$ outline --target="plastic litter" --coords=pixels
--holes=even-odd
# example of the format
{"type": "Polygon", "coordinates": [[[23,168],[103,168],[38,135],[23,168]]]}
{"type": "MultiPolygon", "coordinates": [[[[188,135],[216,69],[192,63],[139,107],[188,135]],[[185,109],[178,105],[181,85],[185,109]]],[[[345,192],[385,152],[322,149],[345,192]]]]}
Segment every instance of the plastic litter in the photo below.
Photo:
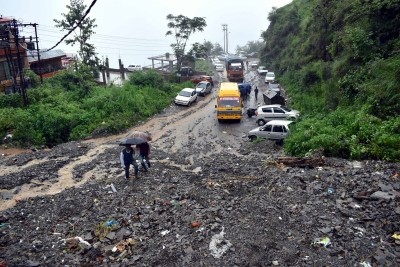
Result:
{"type": "Polygon", "coordinates": [[[110,185],[113,192],[116,193],[117,191],[114,185],[112,184],[110,185]]]}
{"type": "Polygon", "coordinates": [[[229,240],[225,240],[224,237],[224,228],[222,228],[222,230],[220,233],[213,236],[212,235],[211,241],[209,245],[209,250],[211,251],[211,255],[215,258],[220,258],[232,245],[229,240]]]}
{"type": "Polygon", "coordinates": [[[327,192],[330,194],[332,194],[336,191],[332,188],[330,186],[327,190],[327,192]]]}
{"type": "Polygon", "coordinates": [[[399,240],[400,240],[400,234],[395,233],[395,234],[392,235],[392,238],[399,240]]]}
{"type": "Polygon", "coordinates": [[[331,243],[330,238],[328,237],[324,237],[320,238],[316,238],[312,243],[312,245],[317,245],[319,244],[324,246],[325,247],[329,246],[331,243]]]}
{"type": "Polygon", "coordinates": [[[106,225],[107,227],[111,227],[115,225],[118,225],[120,223],[118,221],[112,220],[108,220],[110,221],[106,221],[106,225]]]}
{"type": "Polygon", "coordinates": [[[360,263],[362,265],[360,266],[367,267],[372,267],[372,266],[369,262],[365,261],[360,263]]]}
{"type": "Polygon", "coordinates": [[[160,234],[163,236],[167,235],[167,234],[171,232],[168,230],[164,230],[163,232],[162,230],[160,234]]]}
{"type": "Polygon", "coordinates": [[[77,236],[75,237],[65,239],[61,240],[66,243],[67,242],[73,240],[77,240],[81,243],[85,244],[86,246],[91,247],[91,244],[83,239],[82,237],[77,236]]]}

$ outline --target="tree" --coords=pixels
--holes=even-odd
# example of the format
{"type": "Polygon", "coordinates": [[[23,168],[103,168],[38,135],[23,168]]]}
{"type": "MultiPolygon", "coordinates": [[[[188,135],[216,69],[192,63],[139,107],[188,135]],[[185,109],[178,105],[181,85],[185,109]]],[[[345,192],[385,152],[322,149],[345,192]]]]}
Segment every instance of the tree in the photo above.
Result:
{"type": "Polygon", "coordinates": [[[212,54],[214,55],[218,55],[222,53],[224,52],[222,51],[224,51],[222,47],[219,43],[215,43],[213,48],[212,50],[212,54]]]}
{"type": "Polygon", "coordinates": [[[207,54],[209,57],[212,53],[212,51],[214,47],[214,45],[209,41],[204,40],[203,45],[205,48],[207,52],[207,54]]]}
{"type": "Polygon", "coordinates": [[[175,38],[175,43],[171,45],[177,59],[177,68],[179,72],[182,63],[182,60],[185,54],[185,50],[187,42],[190,36],[197,31],[203,31],[207,25],[205,19],[200,17],[195,17],[192,19],[182,15],[175,16],[170,13],[167,17],[168,22],[167,26],[171,29],[166,32],[166,36],[173,35],[175,38]]]}
{"type": "Polygon", "coordinates": [[[196,58],[206,58],[207,56],[208,51],[206,46],[203,44],[201,44],[197,42],[193,44],[191,49],[189,50],[188,55],[189,55],[196,58]]]}
{"type": "MultiPolygon", "coordinates": [[[[87,42],[94,33],[94,28],[98,26],[95,23],[95,19],[91,19],[87,16],[80,24],[77,28],[78,32],[74,31],[75,37],[70,38],[65,40],[66,44],[74,46],[75,44],[79,44],[79,49],[78,53],[83,63],[89,66],[93,67],[97,65],[98,60],[94,45],[87,42]]],[[[63,13],[61,15],[65,18],[60,20],[54,19],[55,24],[56,27],[61,28],[62,31],[68,31],[74,27],[81,19],[84,15],[87,6],[83,4],[83,0],[70,0],[70,5],[65,5],[69,11],[67,14],[63,13]]]]}

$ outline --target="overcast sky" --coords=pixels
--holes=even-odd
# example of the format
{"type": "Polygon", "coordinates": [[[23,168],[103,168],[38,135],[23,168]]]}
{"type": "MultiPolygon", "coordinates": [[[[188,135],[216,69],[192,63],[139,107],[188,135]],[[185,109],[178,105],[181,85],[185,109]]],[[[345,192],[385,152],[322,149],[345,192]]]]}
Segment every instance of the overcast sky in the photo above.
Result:
{"type": "MultiPolygon", "coordinates": [[[[166,16],[169,14],[186,16],[190,18],[197,17],[204,17],[208,25],[203,32],[197,32],[189,38],[189,43],[209,41],[213,43],[220,43],[223,47],[224,37],[221,24],[227,24],[229,33],[228,40],[229,52],[234,53],[238,45],[243,46],[249,41],[259,40],[261,32],[267,29],[269,23],[266,17],[273,7],[281,7],[291,2],[291,0],[205,0],[198,1],[182,0],[97,0],[88,17],[96,19],[97,28],[95,30],[96,34],[91,38],[91,43],[95,44],[99,59],[107,57],[110,59],[110,66],[117,67],[119,57],[125,66],[132,64],[148,65],[152,63],[147,57],[159,55],[171,51],[170,44],[174,42],[173,36],[164,36],[168,30],[166,16]]],[[[20,0],[8,1],[3,3],[0,11],[0,15],[14,18],[24,23],[38,23],[39,44],[40,48],[49,48],[56,44],[65,33],[54,27],[53,19],[62,19],[61,13],[68,13],[66,6],[70,0],[20,0]]],[[[75,53],[76,49],[63,43],[56,47],[68,53],[75,53]]],[[[21,35],[31,36],[33,28],[26,27],[21,35]]],[[[85,6],[89,7],[93,0],[84,0],[85,6]]]]}

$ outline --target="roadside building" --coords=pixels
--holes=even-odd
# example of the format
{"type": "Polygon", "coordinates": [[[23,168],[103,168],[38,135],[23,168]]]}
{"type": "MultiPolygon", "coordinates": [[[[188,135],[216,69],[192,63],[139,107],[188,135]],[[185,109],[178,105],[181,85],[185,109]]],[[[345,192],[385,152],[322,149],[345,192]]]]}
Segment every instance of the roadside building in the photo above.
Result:
{"type": "Polygon", "coordinates": [[[64,68],[63,63],[63,58],[66,57],[66,53],[59,49],[47,51],[44,49],[39,51],[40,61],[36,50],[27,50],[27,57],[30,68],[33,71],[38,75],[40,75],[44,78],[48,78],[54,76],[58,72],[64,68]]]}
{"type": "Polygon", "coordinates": [[[15,33],[18,32],[18,29],[13,22],[14,18],[4,17],[0,15],[0,92],[3,92],[10,88],[13,92],[19,90],[20,79],[19,70],[23,69],[28,67],[28,63],[26,59],[26,44],[24,40],[20,38],[15,38],[15,33]]]}

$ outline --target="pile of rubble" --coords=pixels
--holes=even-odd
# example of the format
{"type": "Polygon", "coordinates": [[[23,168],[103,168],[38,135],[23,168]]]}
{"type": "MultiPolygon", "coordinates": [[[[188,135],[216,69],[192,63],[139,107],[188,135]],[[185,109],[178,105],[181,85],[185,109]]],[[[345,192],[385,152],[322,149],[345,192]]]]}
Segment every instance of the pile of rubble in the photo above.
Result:
{"type": "MultiPolygon", "coordinates": [[[[0,213],[0,266],[363,266],[398,266],[400,262],[400,164],[377,161],[352,162],[340,159],[317,159],[269,158],[261,156],[249,145],[238,155],[222,152],[212,157],[207,157],[183,170],[170,162],[182,162],[186,155],[169,155],[169,161],[165,161],[166,154],[155,149],[152,155],[153,165],[148,173],[140,173],[140,179],[126,181],[115,157],[119,148],[111,148],[99,156],[96,162],[89,162],[74,169],[74,179],[79,180],[89,171],[95,168],[103,170],[104,176],[100,179],[91,179],[79,188],[72,187],[57,194],[20,200],[15,206],[0,213]]],[[[87,151],[88,147],[66,144],[49,151],[19,155],[8,158],[0,164],[25,164],[34,158],[48,160],[17,173],[0,176],[0,183],[3,189],[13,188],[35,178],[31,174],[36,173],[51,183],[62,165],[75,160],[87,151]]],[[[271,142],[265,141],[271,146],[276,146],[271,142]]]]}

